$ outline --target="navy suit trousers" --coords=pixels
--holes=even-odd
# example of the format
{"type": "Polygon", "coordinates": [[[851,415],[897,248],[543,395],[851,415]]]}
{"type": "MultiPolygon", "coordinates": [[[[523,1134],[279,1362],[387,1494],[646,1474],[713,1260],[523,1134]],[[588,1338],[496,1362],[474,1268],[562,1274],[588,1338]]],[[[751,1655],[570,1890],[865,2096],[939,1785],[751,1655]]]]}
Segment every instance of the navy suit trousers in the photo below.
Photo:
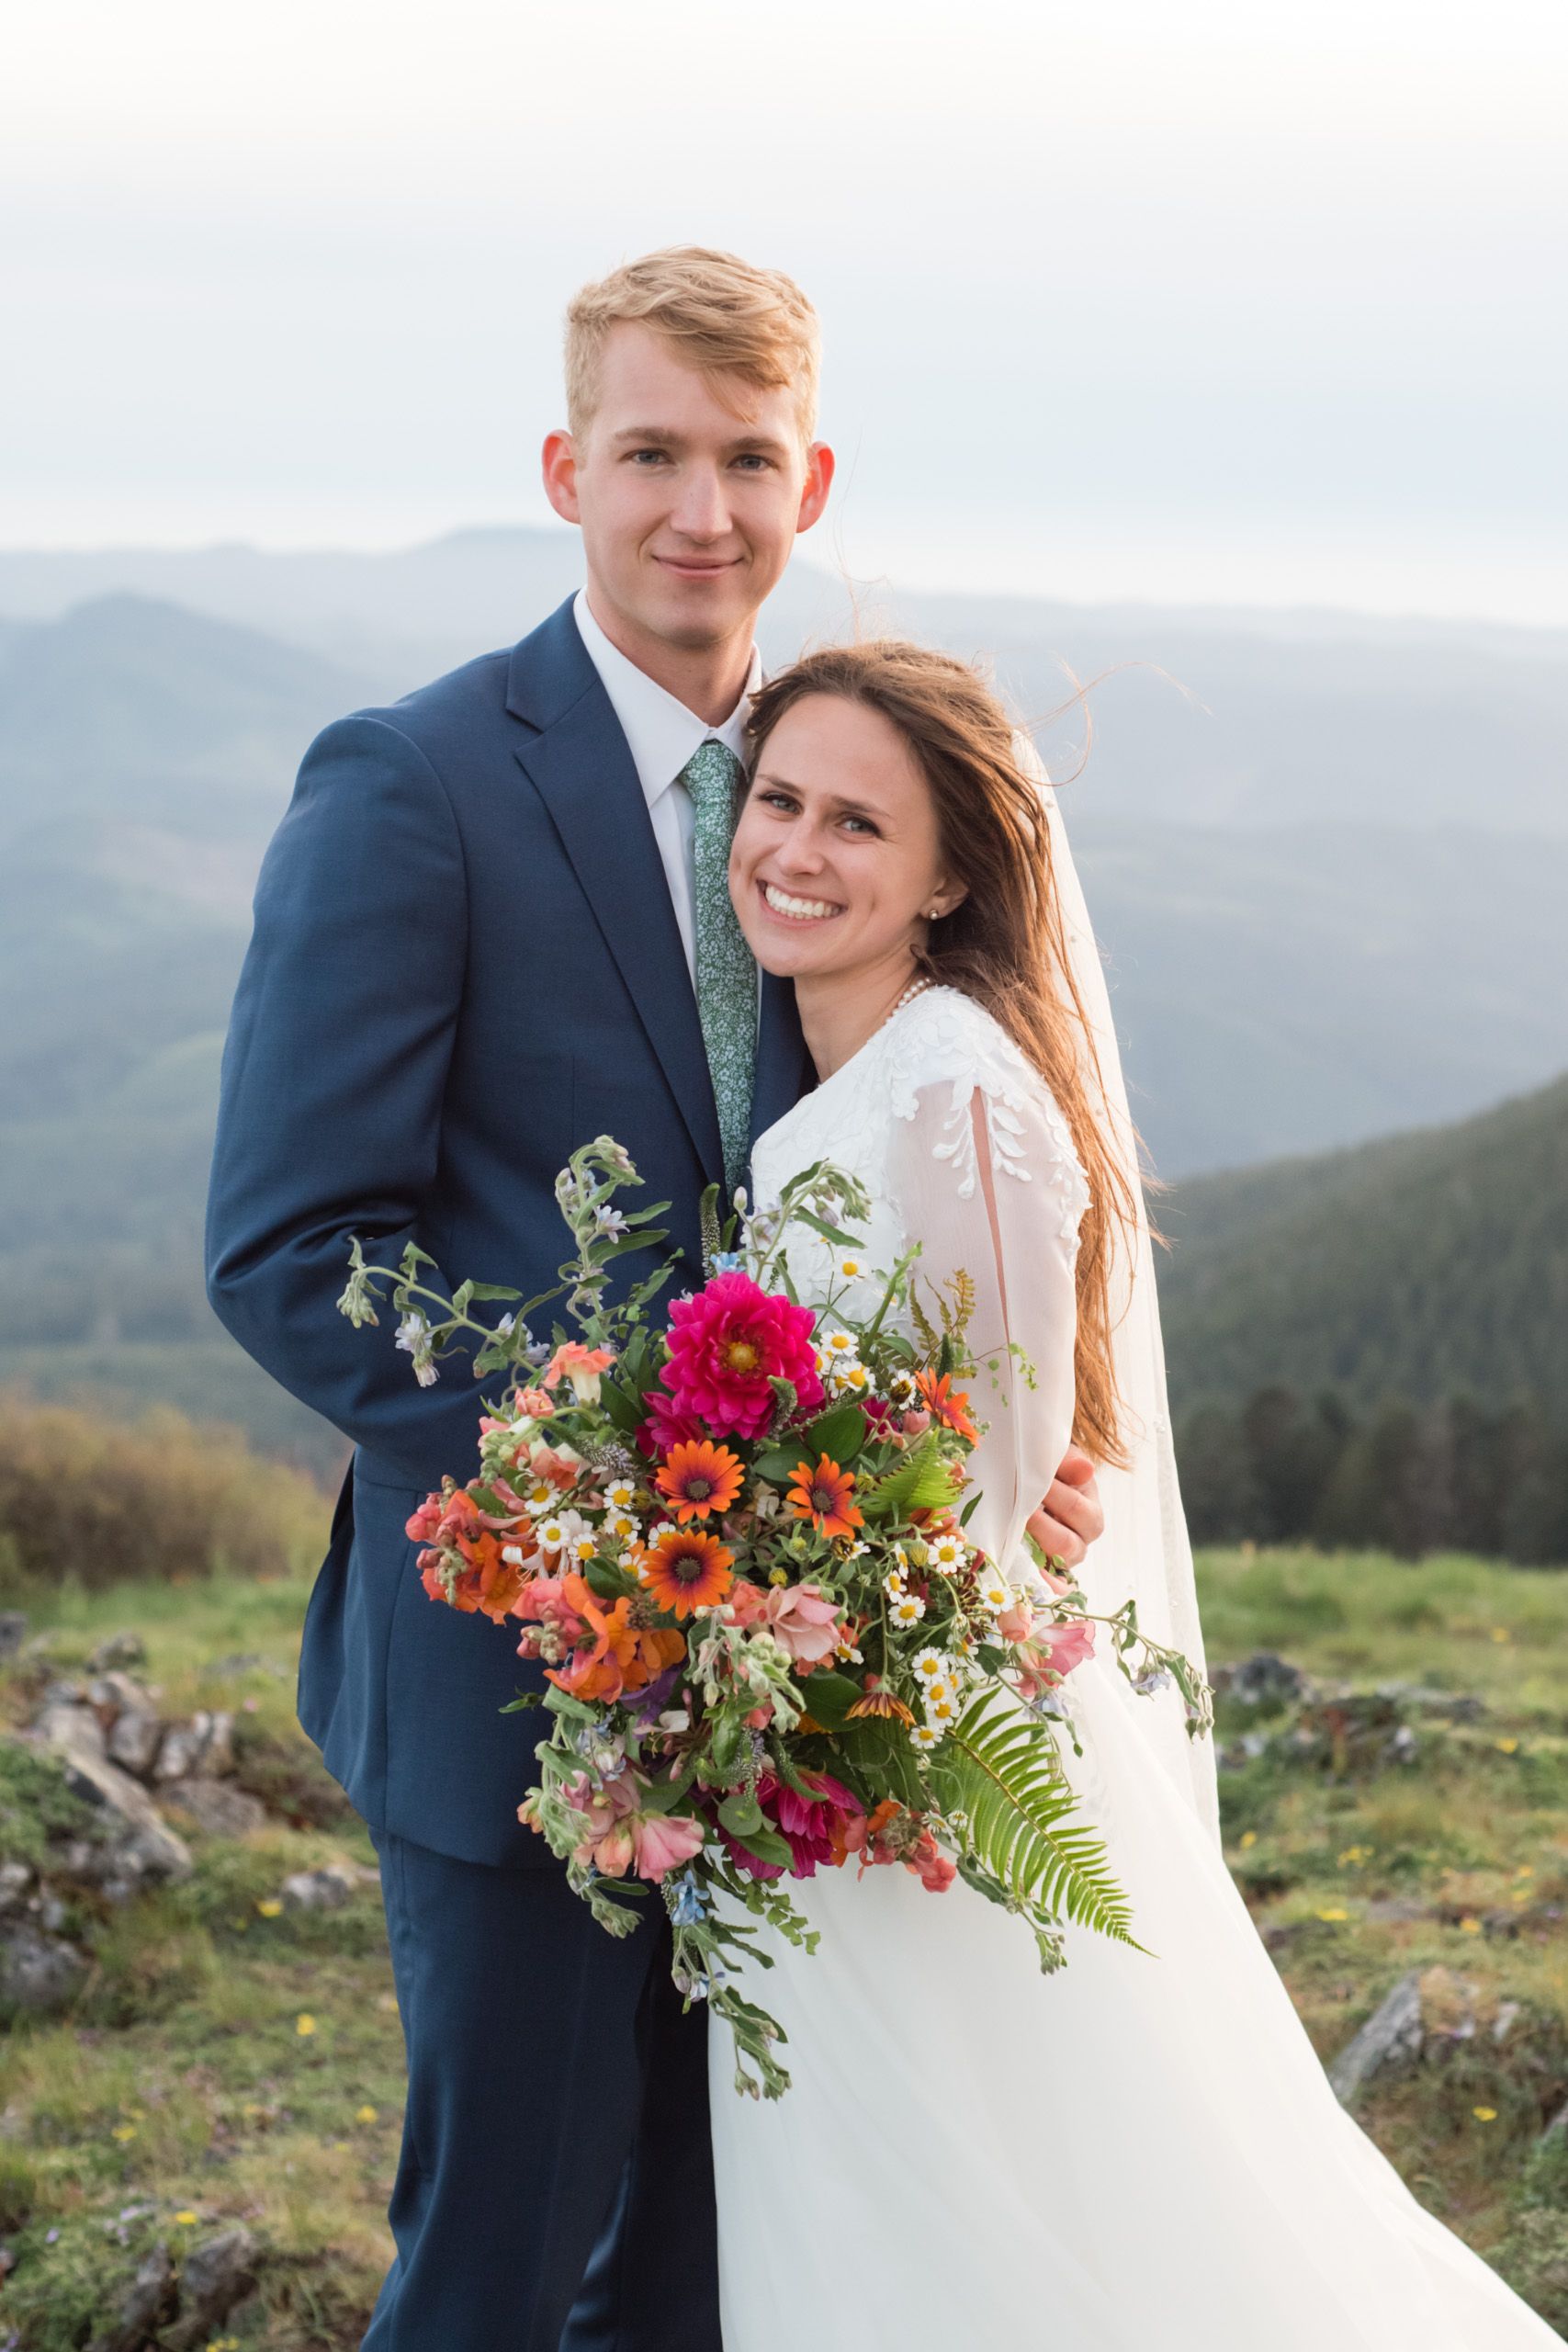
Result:
{"type": "Polygon", "coordinates": [[[400,2165],[389,2213],[398,2250],[364,2342],[364,2352],[720,2352],[714,2192],[706,2090],[705,2012],[683,2012],[670,1979],[671,1933],[656,1894],[634,1935],[617,1941],[600,1927],[558,1870],[471,1864],[387,1833],[378,1838],[389,1934],[408,2059],[409,2094],[400,2165]]]}

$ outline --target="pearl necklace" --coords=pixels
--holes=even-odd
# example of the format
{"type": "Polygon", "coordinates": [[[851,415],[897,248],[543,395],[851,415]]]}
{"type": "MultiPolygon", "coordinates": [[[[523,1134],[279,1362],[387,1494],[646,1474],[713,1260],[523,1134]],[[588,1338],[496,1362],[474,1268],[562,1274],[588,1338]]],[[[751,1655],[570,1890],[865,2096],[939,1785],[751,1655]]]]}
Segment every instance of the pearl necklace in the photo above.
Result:
{"type": "Polygon", "coordinates": [[[886,1019],[890,1020],[919,996],[933,985],[930,978],[922,975],[906,988],[890,1010],[886,1019]]]}

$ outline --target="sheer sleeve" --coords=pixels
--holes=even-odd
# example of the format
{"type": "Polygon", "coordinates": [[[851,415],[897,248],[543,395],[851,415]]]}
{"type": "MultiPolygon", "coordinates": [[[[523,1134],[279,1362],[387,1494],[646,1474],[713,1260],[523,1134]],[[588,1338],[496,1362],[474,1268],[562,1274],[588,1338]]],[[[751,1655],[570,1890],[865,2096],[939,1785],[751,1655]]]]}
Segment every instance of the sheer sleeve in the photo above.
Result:
{"type": "Polygon", "coordinates": [[[974,1418],[988,1426],[971,1464],[971,1484],[983,1497],[969,1524],[974,1538],[1000,1564],[1015,1569],[1027,1520],[1045,1494],[1070,1441],[1075,1409],[1076,1272],[1079,1223],[1089,1195],[1064,1120],[1044,1085],[1010,1048],[1005,1057],[968,1051],[955,1074],[910,1082],[896,1102],[888,1179],[906,1234],[922,1246],[915,1270],[919,1299],[934,1319],[932,1298],[962,1272],[975,1286],[969,1339],[980,1369],[970,1396],[974,1418]]]}

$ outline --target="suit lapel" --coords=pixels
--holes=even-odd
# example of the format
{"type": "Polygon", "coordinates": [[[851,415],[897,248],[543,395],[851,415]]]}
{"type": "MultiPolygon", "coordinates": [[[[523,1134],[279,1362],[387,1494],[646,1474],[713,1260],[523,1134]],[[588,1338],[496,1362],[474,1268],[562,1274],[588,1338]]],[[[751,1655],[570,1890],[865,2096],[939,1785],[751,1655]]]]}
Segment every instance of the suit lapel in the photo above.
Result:
{"type": "Polygon", "coordinates": [[[761,1011],[750,1131],[753,1150],[758,1138],[791,1108],[815,1081],[797,1014],[793,983],[763,972],[761,984],[761,1011]]]}
{"type": "Polygon", "coordinates": [[[547,808],[632,1001],[709,1180],[723,1182],[723,1153],[714,1094],[689,969],[647,803],[626,739],[578,632],[569,602],[513,651],[509,679],[508,708],[537,731],[517,747],[516,757],[547,808]]]}

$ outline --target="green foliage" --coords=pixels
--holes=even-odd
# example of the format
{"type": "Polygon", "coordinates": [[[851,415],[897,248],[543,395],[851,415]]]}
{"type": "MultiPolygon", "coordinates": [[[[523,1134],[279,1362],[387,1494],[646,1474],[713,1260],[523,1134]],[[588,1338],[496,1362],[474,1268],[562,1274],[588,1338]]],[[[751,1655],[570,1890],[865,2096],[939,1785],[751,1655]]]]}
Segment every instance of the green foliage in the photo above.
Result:
{"type": "Polygon", "coordinates": [[[1122,1941],[1133,1941],[1131,1912],[1110,1868],[1101,1842],[1089,1828],[1065,1826],[1077,1804],[1060,1767],[1053,1736],[1040,1720],[1021,1712],[1010,1693],[987,1691],[969,1708],[946,1742],[955,1758],[941,1770],[944,1809],[967,1816],[967,1840],[975,1858],[1019,1907],[1045,1910],[1122,1941]]]}
{"type": "Polygon", "coordinates": [[[70,1578],[89,1589],[126,1580],[162,1577],[176,1583],[226,1569],[250,1575],[285,1575],[319,1544],[323,1513],[320,1491],[299,1474],[254,1456],[239,1432],[211,1424],[199,1429],[168,1407],[155,1407],[130,1423],[35,1400],[13,1390],[0,1398],[0,1527],[6,1531],[5,1580],[13,1589],[54,1586],[70,1578]]]}

